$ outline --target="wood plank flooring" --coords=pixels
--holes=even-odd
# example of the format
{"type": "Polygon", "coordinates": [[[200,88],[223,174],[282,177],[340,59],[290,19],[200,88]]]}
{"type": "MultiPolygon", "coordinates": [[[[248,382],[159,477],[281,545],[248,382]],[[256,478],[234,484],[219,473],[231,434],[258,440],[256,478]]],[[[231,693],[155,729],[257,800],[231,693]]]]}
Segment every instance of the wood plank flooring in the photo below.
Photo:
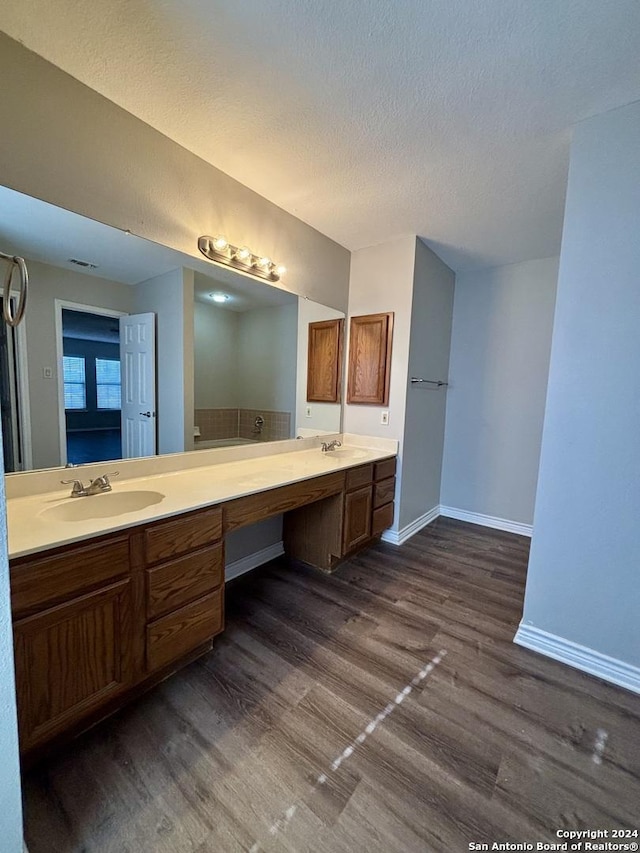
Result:
{"type": "Polygon", "coordinates": [[[640,698],[512,644],[521,612],[528,551],[526,538],[441,518],[401,547],[380,544],[360,554],[330,576],[275,561],[227,587],[227,627],[212,652],[72,744],[63,755],[37,767],[24,780],[26,835],[30,853],[94,851],[101,853],[219,853],[283,851],[290,853],[446,853],[469,850],[469,843],[557,841],[557,829],[636,828],[640,823],[640,698]],[[592,759],[599,731],[607,733],[601,764],[592,759]],[[418,683],[416,677],[435,658],[433,669],[418,683]],[[385,715],[370,733],[366,731],[381,712],[385,715]]]}

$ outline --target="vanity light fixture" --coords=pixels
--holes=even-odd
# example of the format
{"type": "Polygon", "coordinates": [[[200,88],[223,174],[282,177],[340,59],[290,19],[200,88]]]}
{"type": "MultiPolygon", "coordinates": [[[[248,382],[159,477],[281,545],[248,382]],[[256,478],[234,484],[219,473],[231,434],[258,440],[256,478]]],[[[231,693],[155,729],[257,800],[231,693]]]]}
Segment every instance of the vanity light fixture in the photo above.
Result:
{"type": "Polygon", "coordinates": [[[215,237],[201,236],[198,240],[198,247],[202,254],[210,260],[218,262],[270,281],[277,281],[286,273],[286,267],[272,261],[269,257],[260,255],[253,252],[246,246],[238,247],[231,245],[224,236],[219,235],[215,237]]]}
{"type": "Polygon", "coordinates": [[[223,236],[219,236],[214,239],[213,244],[216,251],[223,252],[228,249],[228,242],[223,236]]]}

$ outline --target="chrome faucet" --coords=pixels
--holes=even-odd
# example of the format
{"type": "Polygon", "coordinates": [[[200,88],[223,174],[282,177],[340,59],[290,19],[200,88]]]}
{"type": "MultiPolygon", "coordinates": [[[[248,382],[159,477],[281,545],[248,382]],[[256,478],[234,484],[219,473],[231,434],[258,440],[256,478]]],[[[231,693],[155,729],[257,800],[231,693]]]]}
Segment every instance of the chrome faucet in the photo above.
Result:
{"type": "Polygon", "coordinates": [[[85,486],[81,480],[66,480],[60,481],[63,485],[72,484],[71,497],[84,497],[111,491],[112,487],[109,478],[111,477],[118,476],[119,472],[113,472],[101,475],[90,481],[89,485],[85,486]]]}
{"type": "Polygon", "coordinates": [[[338,440],[332,440],[330,443],[323,442],[321,446],[321,452],[327,452],[335,450],[336,447],[342,446],[342,443],[338,440]]]}

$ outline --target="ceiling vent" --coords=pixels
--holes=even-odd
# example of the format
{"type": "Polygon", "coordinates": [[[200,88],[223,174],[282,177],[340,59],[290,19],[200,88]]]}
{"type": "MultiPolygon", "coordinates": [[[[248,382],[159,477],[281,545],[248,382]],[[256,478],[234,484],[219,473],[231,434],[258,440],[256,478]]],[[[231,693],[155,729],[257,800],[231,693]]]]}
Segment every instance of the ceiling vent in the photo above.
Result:
{"type": "Polygon", "coordinates": [[[78,259],[72,258],[68,259],[70,263],[85,268],[93,269],[97,269],[99,265],[84,261],[78,259]]]}

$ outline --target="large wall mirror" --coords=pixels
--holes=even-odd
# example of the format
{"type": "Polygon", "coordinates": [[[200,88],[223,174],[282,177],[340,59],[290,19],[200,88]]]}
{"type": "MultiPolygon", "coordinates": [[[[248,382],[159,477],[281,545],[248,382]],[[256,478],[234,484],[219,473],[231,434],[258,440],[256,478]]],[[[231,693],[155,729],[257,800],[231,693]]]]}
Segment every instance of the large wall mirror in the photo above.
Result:
{"type": "Polygon", "coordinates": [[[308,324],[343,317],[341,312],[299,297],[286,290],[206,261],[196,259],[0,186],[0,250],[26,257],[31,287],[25,321],[15,330],[0,324],[1,397],[5,471],[12,472],[238,444],[274,441],[341,430],[341,405],[306,401],[308,324]]]}

